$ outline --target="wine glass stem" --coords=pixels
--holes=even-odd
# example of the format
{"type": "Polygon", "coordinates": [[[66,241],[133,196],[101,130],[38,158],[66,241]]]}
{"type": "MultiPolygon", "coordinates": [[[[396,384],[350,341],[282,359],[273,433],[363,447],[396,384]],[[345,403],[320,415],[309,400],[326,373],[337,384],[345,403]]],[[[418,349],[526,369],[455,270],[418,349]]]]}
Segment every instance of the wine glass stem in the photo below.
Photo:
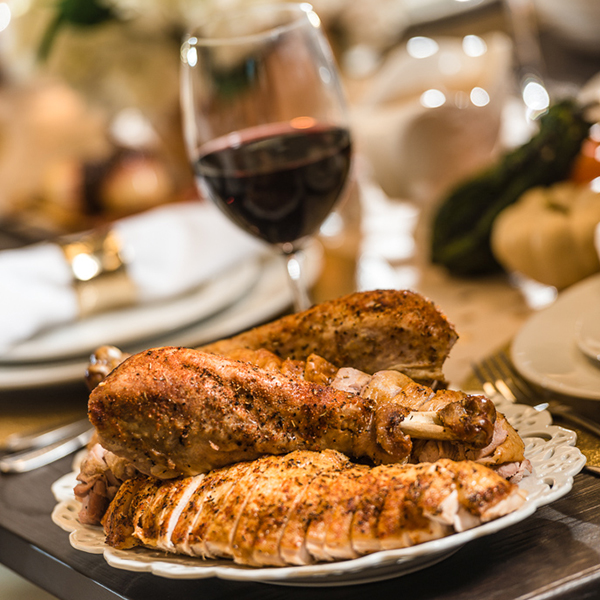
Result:
{"type": "Polygon", "coordinates": [[[291,287],[295,312],[300,312],[306,310],[311,307],[312,303],[307,290],[303,277],[300,258],[301,254],[301,250],[294,250],[290,251],[284,251],[284,257],[286,261],[286,269],[291,287]]]}

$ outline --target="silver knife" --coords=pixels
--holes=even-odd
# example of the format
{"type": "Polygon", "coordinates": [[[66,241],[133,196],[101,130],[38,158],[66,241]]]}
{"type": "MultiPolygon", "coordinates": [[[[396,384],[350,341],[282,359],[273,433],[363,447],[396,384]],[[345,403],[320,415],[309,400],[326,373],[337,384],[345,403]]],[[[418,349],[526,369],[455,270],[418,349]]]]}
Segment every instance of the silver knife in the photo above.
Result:
{"type": "Polygon", "coordinates": [[[1,450],[9,452],[18,452],[24,450],[48,446],[64,439],[73,437],[90,429],[90,423],[87,417],[76,421],[68,423],[52,429],[48,429],[25,435],[21,434],[11,434],[7,439],[1,450]]]}
{"type": "Polygon", "coordinates": [[[0,472],[9,473],[22,473],[30,471],[46,465],[72,453],[86,445],[90,440],[93,434],[93,428],[88,428],[87,430],[74,436],[57,441],[50,445],[7,455],[0,458],[0,472]]]}

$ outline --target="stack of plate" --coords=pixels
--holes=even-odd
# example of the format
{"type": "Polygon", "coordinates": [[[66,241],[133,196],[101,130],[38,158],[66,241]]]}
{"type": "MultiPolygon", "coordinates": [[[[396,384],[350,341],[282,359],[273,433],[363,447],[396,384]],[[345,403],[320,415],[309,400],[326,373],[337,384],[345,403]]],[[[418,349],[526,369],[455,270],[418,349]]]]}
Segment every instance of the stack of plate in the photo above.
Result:
{"type": "MultiPolygon", "coordinates": [[[[253,258],[238,265],[190,292],[167,301],[107,312],[58,328],[47,331],[12,348],[9,354],[0,358],[0,390],[21,389],[76,382],[83,379],[90,354],[102,345],[113,345],[131,354],[151,347],[174,345],[193,347],[234,334],[266,320],[282,312],[291,304],[292,298],[281,256],[270,254],[261,258],[253,258]]],[[[314,283],[321,269],[323,249],[317,242],[306,249],[304,272],[307,282],[314,283]]]]}

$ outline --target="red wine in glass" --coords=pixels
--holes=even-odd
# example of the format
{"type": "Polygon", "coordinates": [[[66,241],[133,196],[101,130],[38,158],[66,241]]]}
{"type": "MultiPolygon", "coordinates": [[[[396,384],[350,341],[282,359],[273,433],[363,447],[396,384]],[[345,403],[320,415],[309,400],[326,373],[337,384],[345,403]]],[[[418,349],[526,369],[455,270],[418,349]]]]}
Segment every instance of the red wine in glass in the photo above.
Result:
{"type": "Polygon", "coordinates": [[[349,131],[345,128],[316,124],[311,118],[296,121],[303,127],[292,124],[276,124],[250,129],[214,140],[200,149],[195,168],[202,188],[238,226],[272,244],[292,243],[315,233],[332,209],[339,198],[350,168],[351,145],[349,131]]]}

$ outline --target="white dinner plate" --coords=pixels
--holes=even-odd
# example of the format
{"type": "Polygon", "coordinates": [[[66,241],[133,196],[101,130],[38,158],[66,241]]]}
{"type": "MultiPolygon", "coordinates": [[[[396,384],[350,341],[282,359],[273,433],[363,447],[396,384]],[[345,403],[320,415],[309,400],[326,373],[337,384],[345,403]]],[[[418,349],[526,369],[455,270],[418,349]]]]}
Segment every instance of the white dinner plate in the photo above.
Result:
{"type": "Polygon", "coordinates": [[[77,517],[79,506],[72,493],[76,475],[75,471],[59,479],[52,488],[57,504],[52,515],[53,521],[70,534],[70,544],[78,550],[103,555],[108,564],[116,568],[139,572],[150,572],[161,577],[177,579],[198,579],[212,577],[226,579],[298,586],[336,586],[372,582],[401,576],[432,565],[448,557],[469,541],[488,535],[513,525],[529,517],[539,507],[554,501],[567,493],[572,487],[574,475],[582,469],[586,459],[575,446],[576,436],[574,432],[551,424],[551,417],[547,411],[538,411],[529,406],[509,404],[502,400],[494,398],[500,410],[521,435],[525,443],[525,453],[533,465],[533,474],[524,478],[518,485],[529,493],[525,504],[518,510],[504,517],[466,531],[404,549],[378,552],[357,559],[297,567],[254,568],[241,566],[227,560],[203,560],[144,549],[119,550],[106,546],[102,528],[79,524],[77,517]]]}
{"type": "Polygon", "coordinates": [[[600,400],[600,365],[589,359],[578,346],[578,327],[581,319],[590,312],[597,311],[600,301],[600,273],[584,280],[563,291],[553,304],[531,317],[516,335],[511,346],[511,357],[516,368],[525,378],[542,387],[557,393],[588,399],[600,400]]]}
{"type": "Polygon", "coordinates": [[[580,350],[588,357],[600,365],[600,303],[598,303],[578,318],[576,325],[576,343],[580,350]]]}
{"type": "MultiPolygon", "coordinates": [[[[236,280],[228,280],[237,290],[235,300],[228,290],[223,290],[223,302],[219,304],[219,297],[210,300],[219,312],[214,311],[211,317],[186,322],[187,326],[176,330],[164,331],[156,337],[145,336],[126,345],[121,345],[116,341],[119,332],[109,328],[96,340],[97,344],[92,350],[103,344],[115,345],[130,353],[138,352],[151,347],[164,346],[196,346],[229,336],[275,316],[285,310],[293,301],[282,258],[278,255],[268,254],[256,267],[256,275],[251,282],[246,271],[242,276],[245,280],[245,287],[241,292],[236,280]]],[[[11,363],[0,363],[0,390],[32,389],[40,386],[73,383],[83,379],[88,362],[88,353],[69,359],[50,361],[11,363]]],[[[309,286],[315,282],[322,268],[323,248],[317,241],[306,247],[303,274],[309,286]]],[[[175,309],[166,305],[163,309],[166,314],[175,309]]],[[[222,287],[220,283],[215,283],[215,288],[211,294],[222,287]]],[[[133,312],[131,318],[137,318],[133,312]]]]}
{"type": "Polygon", "coordinates": [[[78,357],[88,357],[95,349],[111,340],[111,344],[120,347],[125,347],[133,343],[155,338],[207,318],[234,303],[254,285],[259,277],[260,258],[252,257],[214,277],[195,289],[189,292],[167,300],[108,311],[43,332],[12,347],[8,355],[0,357],[0,364],[15,363],[38,363],[50,360],[54,361],[78,357]]]}

